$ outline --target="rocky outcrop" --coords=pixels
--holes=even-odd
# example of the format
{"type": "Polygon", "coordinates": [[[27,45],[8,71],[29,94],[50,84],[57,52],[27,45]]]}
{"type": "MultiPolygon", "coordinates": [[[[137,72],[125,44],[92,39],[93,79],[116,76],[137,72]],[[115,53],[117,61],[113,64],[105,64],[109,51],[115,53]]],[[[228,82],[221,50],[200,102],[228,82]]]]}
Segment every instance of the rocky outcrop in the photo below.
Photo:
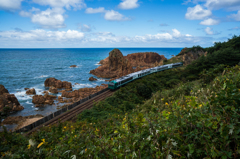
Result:
{"type": "Polygon", "coordinates": [[[56,88],[59,88],[72,89],[72,84],[70,82],[58,80],[55,78],[47,78],[44,83],[45,87],[51,87],[52,86],[56,88]]]}
{"type": "Polygon", "coordinates": [[[27,119],[29,119],[39,117],[45,117],[43,115],[37,114],[36,115],[24,116],[9,116],[6,118],[4,120],[1,124],[5,125],[6,124],[10,124],[8,125],[13,124],[17,124],[26,120],[27,119]]]}
{"type": "Polygon", "coordinates": [[[146,52],[144,53],[138,53],[128,54],[126,57],[133,67],[153,67],[160,62],[166,59],[164,56],[165,55],[160,55],[156,53],[152,52],[146,52]]]}
{"type": "Polygon", "coordinates": [[[0,85],[0,95],[3,95],[5,93],[9,93],[7,89],[2,85],[0,85]]]}
{"type": "Polygon", "coordinates": [[[5,107],[8,107],[10,111],[19,111],[24,109],[24,107],[20,105],[19,101],[18,100],[15,96],[14,94],[9,94],[8,90],[2,85],[0,85],[0,112],[4,110],[5,107]]]}
{"type": "Polygon", "coordinates": [[[77,65],[72,65],[69,67],[73,68],[77,67],[77,65]]]}
{"type": "Polygon", "coordinates": [[[45,104],[52,105],[54,103],[54,99],[57,98],[57,97],[53,95],[49,95],[47,92],[44,96],[40,95],[34,95],[33,98],[32,103],[37,104],[36,107],[43,106],[45,104]]]}
{"type": "Polygon", "coordinates": [[[32,89],[28,89],[26,92],[27,95],[35,95],[36,93],[35,89],[33,87],[32,89]]]}
{"type": "Polygon", "coordinates": [[[119,76],[119,75],[123,76],[122,75],[130,74],[128,73],[134,72],[134,70],[132,66],[127,59],[126,60],[119,49],[114,49],[109,53],[109,57],[107,61],[105,58],[104,62],[101,62],[101,63],[105,64],[100,66],[94,70],[91,70],[90,73],[95,75],[99,77],[106,78],[114,78],[119,76]]]}
{"type": "Polygon", "coordinates": [[[91,77],[90,76],[89,81],[96,81],[97,79],[93,77],[91,77]]]}
{"type": "Polygon", "coordinates": [[[109,57],[105,58],[105,59],[100,61],[101,66],[100,66],[94,70],[91,70],[90,73],[97,76],[97,77],[106,78],[118,78],[125,75],[144,69],[152,67],[159,65],[161,65],[166,58],[162,55],[160,55],[156,53],[151,52],[139,53],[130,54],[124,57],[119,49],[114,49],[109,53],[109,57]],[[133,67],[135,67],[138,69],[133,69],[133,67]]]}
{"type": "Polygon", "coordinates": [[[58,93],[58,92],[57,88],[53,87],[50,87],[49,90],[49,92],[56,94],[58,93]]]}
{"type": "MultiPolygon", "coordinates": [[[[203,49],[191,48],[186,48],[185,46],[185,48],[181,50],[181,52],[176,56],[171,58],[173,59],[177,59],[175,60],[182,61],[184,63],[184,67],[185,66],[191,63],[195,60],[199,58],[199,57],[203,55],[205,56],[207,55],[207,51],[206,53],[203,49]]],[[[170,61],[172,60],[170,59],[169,59],[170,61]]]]}

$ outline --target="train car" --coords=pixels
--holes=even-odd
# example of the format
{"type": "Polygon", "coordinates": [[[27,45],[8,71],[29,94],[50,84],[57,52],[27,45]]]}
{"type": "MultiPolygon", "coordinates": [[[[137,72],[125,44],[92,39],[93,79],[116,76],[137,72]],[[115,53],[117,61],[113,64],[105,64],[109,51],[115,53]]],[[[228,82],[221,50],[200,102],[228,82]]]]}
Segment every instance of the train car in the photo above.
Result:
{"type": "Polygon", "coordinates": [[[113,90],[134,80],[153,73],[165,70],[178,67],[183,65],[183,63],[181,62],[177,63],[175,63],[159,66],[143,70],[129,74],[125,76],[122,76],[122,77],[109,82],[108,84],[108,88],[113,90]]]}

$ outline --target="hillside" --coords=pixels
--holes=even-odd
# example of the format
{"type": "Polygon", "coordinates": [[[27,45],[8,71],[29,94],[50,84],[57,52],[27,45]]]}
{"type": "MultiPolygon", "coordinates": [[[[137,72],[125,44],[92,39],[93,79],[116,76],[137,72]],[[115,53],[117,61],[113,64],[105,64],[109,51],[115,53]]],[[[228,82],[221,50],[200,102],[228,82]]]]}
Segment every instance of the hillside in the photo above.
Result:
{"type": "Polygon", "coordinates": [[[152,74],[132,82],[121,88],[112,96],[94,106],[91,110],[87,110],[80,114],[76,122],[67,122],[55,127],[46,127],[29,137],[25,137],[20,134],[10,133],[6,132],[0,133],[1,141],[0,147],[1,157],[24,158],[112,158],[206,158],[239,158],[239,137],[240,127],[239,123],[240,87],[240,67],[238,64],[240,60],[240,37],[235,37],[223,43],[217,43],[212,47],[203,50],[207,52],[206,56],[201,56],[196,60],[186,66],[152,74]]]}

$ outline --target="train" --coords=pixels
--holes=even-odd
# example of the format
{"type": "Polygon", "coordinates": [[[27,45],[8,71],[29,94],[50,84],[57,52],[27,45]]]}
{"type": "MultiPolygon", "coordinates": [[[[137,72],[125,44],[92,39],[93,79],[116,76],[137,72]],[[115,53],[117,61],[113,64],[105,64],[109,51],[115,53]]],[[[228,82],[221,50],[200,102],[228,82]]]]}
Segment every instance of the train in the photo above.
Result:
{"type": "Polygon", "coordinates": [[[113,80],[108,83],[108,88],[112,90],[114,90],[132,81],[147,75],[157,72],[163,71],[165,70],[174,68],[179,67],[183,65],[183,62],[177,62],[179,63],[175,63],[163,65],[147,69],[132,73],[125,76],[123,76],[120,78],[113,80]]]}

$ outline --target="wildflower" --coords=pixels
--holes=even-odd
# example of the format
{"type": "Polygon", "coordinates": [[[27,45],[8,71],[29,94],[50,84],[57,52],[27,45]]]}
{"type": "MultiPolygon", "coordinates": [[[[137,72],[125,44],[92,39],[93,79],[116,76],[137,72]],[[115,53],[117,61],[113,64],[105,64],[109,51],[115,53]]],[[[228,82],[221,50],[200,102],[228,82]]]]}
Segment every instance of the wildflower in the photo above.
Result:
{"type": "Polygon", "coordinates": [[[87,147],[85,150],[86,153],[87,149],[87,147]]]}
{"type": "Polygon", "coordinates": [[[66,129],[66,126],[63,128],[66,129]]]}
{"type": "Polygon", "coordinates": [[[168,114],[171,114],[169,111],[168,114]]]}
{"type": "Polygon", "coordinates": [[[75,134],[75,139],[77,137],[75,134]]]}
{"type": "Polygon", "coordinates": [[[202,105],[202,104],[200,104],[199,106],[201,109],[202,105]]]}
{"type": "Polygon", "coordinates": [[[169,105],[167,102],[164,104],[169,105]]]}
{"type": "Polygon", "coordinates": [[[160,99],[163,101],[164,99],[165,98],[160,99]]]}
{"type": "Polygon", "coordinates": [[[28,149],[32,148],[31,147],[30,143],[28,146],[28,149]]]}
{"type": "Polygon", "coordinates": [[[37,147],[37,148],[41,147],[41,144],[42,146],[45,142],[46,144],[45,139],[42,139],[42,141],[37,147]]]}

